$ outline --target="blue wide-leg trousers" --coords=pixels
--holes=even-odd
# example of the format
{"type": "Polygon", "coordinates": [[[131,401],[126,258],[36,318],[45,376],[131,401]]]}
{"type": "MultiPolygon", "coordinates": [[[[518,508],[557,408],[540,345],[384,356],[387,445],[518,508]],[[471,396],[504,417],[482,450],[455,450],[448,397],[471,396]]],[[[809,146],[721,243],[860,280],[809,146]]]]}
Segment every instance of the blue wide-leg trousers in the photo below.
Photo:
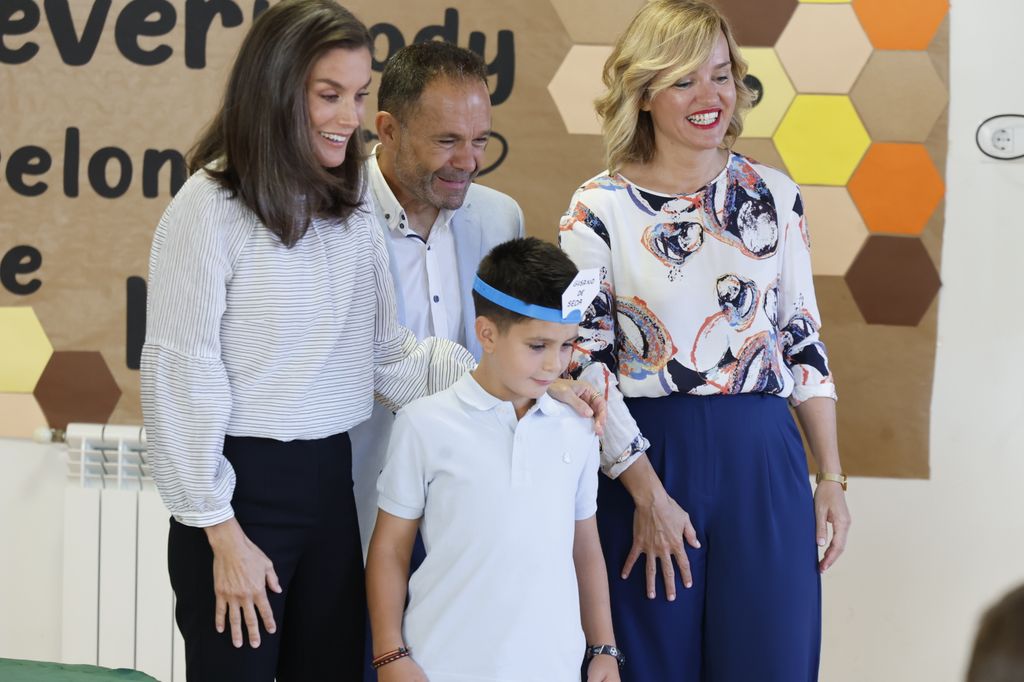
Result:
{"type": "Polygon", "coordinates": [[[643,555],[625,581],[619,576],[633,540],[633,500],[620,482],[601,477],[597,518],[608,567],[616,639],[628,657],[621,682],[816,682],[819,661],[821,618],[821,598],[813,505],[804,448],[785,399],[762,394],[704,397],[675,394],[660,398],[627,400],[630,410],[651,445],[648,456],[670,495],[690,514],[702,548],[685,547],[693,575],[693,588],[684,589],[677,570],[676,601],[667,602],[659,566],[656,599],[647,599],[643,555]]]}

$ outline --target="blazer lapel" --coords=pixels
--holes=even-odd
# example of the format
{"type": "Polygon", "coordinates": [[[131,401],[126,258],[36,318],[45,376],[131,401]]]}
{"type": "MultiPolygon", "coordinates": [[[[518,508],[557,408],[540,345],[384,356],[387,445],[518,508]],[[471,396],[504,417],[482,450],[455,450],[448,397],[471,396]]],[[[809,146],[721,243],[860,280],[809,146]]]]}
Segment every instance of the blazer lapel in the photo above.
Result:
{"type": "Polygon", "coordinates": [[[475,315],[472,297],[472,286],[480,260],[484,254],[480,254],[481,242],[481,229],[468,203],[454,215],[451,223],[455,245],[460,288],[465,339],[467,349],[479,360],[482,352],[475,335],[475,315]]]}

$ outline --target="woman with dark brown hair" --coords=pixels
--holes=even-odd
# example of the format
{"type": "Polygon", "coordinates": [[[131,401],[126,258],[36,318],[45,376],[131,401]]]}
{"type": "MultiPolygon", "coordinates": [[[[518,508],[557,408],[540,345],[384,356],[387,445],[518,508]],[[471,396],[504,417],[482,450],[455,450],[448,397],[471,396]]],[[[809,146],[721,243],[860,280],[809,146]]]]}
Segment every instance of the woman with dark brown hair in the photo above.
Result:
{"type": "Polygon", "coordinates": [[[191,176],[167,208],[157,228],[151,254],[146,342],[142,362],[142,397],[153,476],[172,515],[168,550],[177,621],[186,641],[187,680],[241,681],[362,679],[365,605],[362,557],[352,490],[349,428],[369,417],[374,395],[393,408],[453,383],[473,362],[468,352],[451,342],[430,338],[420,344],[396,320],[385,246],[370,214],[359,206],[363,192],[360,122],[371,74],[370,36],[363,24],[332,0],[284,0],[261,15],[246,36],[233,67],[220,111],[190,155],[191,176]]]}

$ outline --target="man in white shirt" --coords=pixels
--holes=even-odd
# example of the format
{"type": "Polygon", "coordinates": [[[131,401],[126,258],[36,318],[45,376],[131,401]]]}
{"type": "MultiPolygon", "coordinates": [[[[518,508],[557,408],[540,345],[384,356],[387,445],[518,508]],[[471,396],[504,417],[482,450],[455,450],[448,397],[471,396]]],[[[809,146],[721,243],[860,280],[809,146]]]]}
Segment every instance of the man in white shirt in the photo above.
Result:
{"type": "MultiPolygon", "coordinates": [[[[472,182],[482,166],[491,127],[491,109],[484,62],[473,52],[448,43],[432,42],[404,47],[392,56],[382,74],[375,125],[380,140],[366,164],[372,206],[388,247],[400,322],[411,329],[419,339],[437,335],[465,345],[478,359],[481,352],[473,330],[475,316],[471,293],[473,280],[479,261],[496,245],[524,235],[524,219],[519,205],[509,196],[472,182]]],[[[371,419],[351,430],[356,501],[365,556],[377,511],[376,479],[381,469],[393,419],[391,412],[378,404],[371,419]]]]}

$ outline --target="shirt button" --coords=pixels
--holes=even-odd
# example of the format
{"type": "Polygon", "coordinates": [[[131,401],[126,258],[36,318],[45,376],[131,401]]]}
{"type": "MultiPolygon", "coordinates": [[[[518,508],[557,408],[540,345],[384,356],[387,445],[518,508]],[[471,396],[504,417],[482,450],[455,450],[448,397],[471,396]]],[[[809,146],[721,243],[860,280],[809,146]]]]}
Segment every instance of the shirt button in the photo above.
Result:
{"type": "Polygon", "coordinates": [[[389,213],[385,213],[385,218],[389,220],[390,219],[390,215],[389,213]]]}
{"type": "Polygon", "coordinates": [[[434,297],[433,295],[433,300],[435,303],[439,302],[439,296],[435,295],[434,297]]]}
{"type": "Polygon", "coordinates": [[[429,251],[431,250],[431,246],[429,244],[427,247],[428,252],[429,251]]]}
{"type": "Polygon", "coordinates": [[[401,228],[399,229],[405,229],[405,227],[404,223],[400,223],[399,227],[401,228]]]}

